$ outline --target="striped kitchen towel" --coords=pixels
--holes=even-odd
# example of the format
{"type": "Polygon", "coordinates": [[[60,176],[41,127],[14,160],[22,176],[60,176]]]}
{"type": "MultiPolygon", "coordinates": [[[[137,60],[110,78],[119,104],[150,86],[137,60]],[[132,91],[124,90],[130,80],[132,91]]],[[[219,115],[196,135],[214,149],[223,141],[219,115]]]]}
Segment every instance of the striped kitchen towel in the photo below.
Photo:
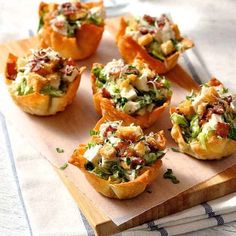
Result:
{"type": "Polygon", "coordinates": [[[180,235],[191,232],[211,227],[216,226],[222,225],[236,220],[236,193],[233,193],[221,198],[205,203],[175,214],[153,221],[147,223],[133,228],[126,231],[122,233],[122,236],[133,236],[146,235],[158,235],[162,236],[175,235],[180,235]]]}

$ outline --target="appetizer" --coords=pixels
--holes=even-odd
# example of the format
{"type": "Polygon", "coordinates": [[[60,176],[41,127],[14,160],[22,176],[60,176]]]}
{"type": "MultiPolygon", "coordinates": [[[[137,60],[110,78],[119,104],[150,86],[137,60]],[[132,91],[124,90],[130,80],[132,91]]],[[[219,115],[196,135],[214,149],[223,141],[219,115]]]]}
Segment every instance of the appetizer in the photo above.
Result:
{"type": "Polygon", "coordinates": [[[102,37],[104,29],[104,19],[105,15],[102,1],[96,2],[82,3],[78,1],[71,2],[67,2],[62,4],[50,3],[49,4],[42,2],[39,7],[39,15],[40,19],[38,33],[41,47],[50,47],[59,52],[64,57],[79,60],[86,58],[92,55],[96,50],[102,37]]]}
{"type": "Polygon", "coordinates": [[[139,125],[143,128],[146,128],[150,126],[157,120],[159,116],[169,104],[171,98],[172,92],[170,88],[170,82],[162,76],[160,76],[152,70],[142,61],[138,59],[134,60],[132,64],[125,64],[123,60],[114,60],[105,65],[99,64],[94,64],[92,70],[91,76],[94,102],[97,112],[104,115],[111,120],[123,120],[130,124],[132,123],[139,125]]]}
{"type": "Polygon", "coordinates": [[[95,189],[95,190],[109,198],[128,199],[135,197],[144,191],[147,185],[151,183],[157,176],[162,163],[160,159],[165,153],[166,138],[165,138],[163,130],[157,133],[144,134],[140,126],[130,125],[126,125],[121,121],[108,121],[103,117],[97,124],[94,130],[90,131],[91,136],[91,140],[87,145],[81,144],[74,152],[69,162],[78,167],[85,175],[89,182],[95,189]]]}
{"type": "Polygon", "coordinates": [[[223,157],[230,155],[236,151],[236,94],[231,95],[221,82],[216,79],[212,79],[207,83],[202,85],[200,93],[192,93],[186,97],[186,100],[180,103],[177,108],[171,108],[171,119],[173,126],[171,133],[174,140],[178,143],[180,151],[181,151],[199,159],[207,160],[220,159],[223,157]]]}
{"type": "Polygon", "coordinates": [[[127,63],[132,63],[135,58],[138,57],[142,59],[146,63],[150,66],[150,68],[161,74],[166,72],[170,70],[176,65],[179,55],[187,49],[193,47],[193,42],[188,39],[181,36],[177,25],[172,22],[164,13],[161,17],[154,17],[147,15],[142,16],[144,17],[133,18],[126,20],[121,17],[120,28],[117,35],[117,43],[120,53],[127,63]]]}
{"type": "Polygon", "coordinates": [[[6,80],[10,94],[17,105],[24,111],[28,113],[41,116],[52,115],[60,111],[63,111],[67,105],[71,103],[76,94],[79,84],[80,84],[81,74],[85,68],[79,68],[72,59],[67,59],[63,58],[56,52],[49,48],[45,49],[41,49],[31,50],[31,54],[27,56],[18,58],[12,54],[9,55],[6,65],[5,74],[6,80]]]}

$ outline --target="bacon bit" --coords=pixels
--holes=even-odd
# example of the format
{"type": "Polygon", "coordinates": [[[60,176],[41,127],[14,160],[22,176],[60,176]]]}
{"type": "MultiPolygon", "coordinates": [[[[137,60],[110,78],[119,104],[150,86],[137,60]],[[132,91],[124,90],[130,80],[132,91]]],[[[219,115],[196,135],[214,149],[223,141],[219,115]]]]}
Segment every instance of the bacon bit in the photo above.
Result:
{"type": "Polygon", "coordinates": [[[106,98],[110,99],[111,97],[111,96],[109,92],[106,88],[103,88],[102,91],[102,95],[105,99],[106,98]]]}
{"type": "Polygon", "coordinates": [[[74,60],[71,58],[70,58],[66,60],[66,65],[72,66],[76,66],[76,64],[75,60],[74,60]]]}
{"type": "Polygon", "coordinates": [[[7,79],[11,80],[15,80],[17,74],[16,63],[17,62],[7,62],[6,69],[7,79]]]}
{"type": "Polygon", "coordinates": [[[102,136],[107,137],[108,136],[108,132],[115,132],[117,129],[113,127],[110,125],[109,125],[104,132],[104,135],[102,136]]]}
{"type": "Polygon", "coordinates": [[[220,114],[218,115],[224,114],[225,110],[224,105],[219,103],[217,104],[213,104],[212,112],[216,114],[220,114]]]}
{"type": "Polygon", "coordinates": [[[164,84],[160,82],[154,81],[156,82],[154,82],[157,89],[163,88],[164,86],[164,84]]]}
{"type": "Polygon", "coordinates": [[[129,147],[129,142],[118,142],[116,146],[115,145],[115,149],[119,152],[122,152],[127,149],[128,145],[129,147]]]}
{"type": "Polygon", "coordinates": [[[152,17],[148,15],[144,15],[143,18],[143,19],[149,23],[149,24],[153,24],[155,21],[156,20],[155,17],[152,17]]]}
{"type": "Polygon", "coordinates": [[[202,116],[199,122],[200,126],[201,126],[207,122],[211,117],[213,113],[213,109],[214,108],[210,107],[209,108],[208,107],[202,116]]]}
{"type": "Polygon", "coordinates": [[[82,5],[79,1],[78,3],[77,1],[76,6],[78,9],[82,8],[82,5]]]}
{"type": "Polygon", "coordinates": [[[140,33],[143,34],[143,35],[148,33],[150,31],[148,29],[144,27],[140,27],[139,30],[140,33]]]}
{"type": "Polygon", "coordinates": [[[208,83],[209,86],[218,86],[223,84],[217,79],[215,78],[212,78],[208,83]]]}
{"type": "Polygon", "coordinates": [[[131,162],[131,167],[132,169],[136,167],[138,165],[143,165],[144,164],[144,160],[140,158],[134,158],[131,162]]]}
{"type": "Polygon", "coordinates": [[[65,16],[69,16],[75,13],[75,8],[74,10],[73,6],[71,2],[65,2],[67,3],[63,3],[61,6],[63,13],[65,16]]]}
{"type": "Polygon", "coordinates": [[[159,20],[157,23],[157,24],[159,28],[163,28],[165,25],[165,24],[164,20],[159,20]]]}
{"type": "Polygon", "coordinates": [[[128,67],[125,72],[127,74],[132,74],[139,75],[139,70],[136,68],[134,68],[128,67]]]}
{"type": "Polygon", "coordinates": [[[222,138],[226,138],[228,136],[229,132],[230,125],[226,123],[224,123],[218,122],[216,128],[216,135],[222,137],[222,138]]]}
{"type": "Polygon", "coordinates": [[[37,64],[31,68],[31,71],[36,73],[42,76],[44,76],[48,74],[48,70],[47,70],[39,65],[37,64]]]}
{"type": "Polygon", "coordinates": [[[64,27],[64,22],[60,21],[56,21],[55,24],[56,27],[60,29],[64,27]]]}
{"type": "Polygon", "coordinates": [[[225,96],[225,100],[230,106],[230,104],[232,101],[233,100],[231,95],[230,95],[226,97],[225,96]]]}

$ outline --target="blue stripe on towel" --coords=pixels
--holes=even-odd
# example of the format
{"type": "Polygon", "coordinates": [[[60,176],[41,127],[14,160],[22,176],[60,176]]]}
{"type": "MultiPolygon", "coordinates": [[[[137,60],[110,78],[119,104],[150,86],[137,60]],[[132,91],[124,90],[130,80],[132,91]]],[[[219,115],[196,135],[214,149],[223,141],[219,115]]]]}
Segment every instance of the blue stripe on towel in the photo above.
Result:
{"type": "Polygon", "coordinates": [[[220,215],[215,216],[214,217],[217,221],[217,225],[220,226],[218,225],[223,225],[224,224],[224,220],[222,216],[220,215]]]}
{"type": "Polygon", "coordinates": [[[21,202],[26,219],[29,228],[30,234],[31,236],[33,235],[32,230],[27,212],[24,201],[19,183],[19,179],[17,173],[15,164],[12,149],[11,144],[5,119],[4,115],[0,112],[0,121],[1,125],[5,140],[7,152],[7,154],[10,160],[13,173],[17,185],[17,189],[19,196],[19,198],[21,202]]]}
{"type": "Polygon", "coordinates": [[[202,203],[201,205],[204,207],[206,215],[207,213],[209,217],[215,216],[215,214],[211,206],[207,203],[202,203]]]}

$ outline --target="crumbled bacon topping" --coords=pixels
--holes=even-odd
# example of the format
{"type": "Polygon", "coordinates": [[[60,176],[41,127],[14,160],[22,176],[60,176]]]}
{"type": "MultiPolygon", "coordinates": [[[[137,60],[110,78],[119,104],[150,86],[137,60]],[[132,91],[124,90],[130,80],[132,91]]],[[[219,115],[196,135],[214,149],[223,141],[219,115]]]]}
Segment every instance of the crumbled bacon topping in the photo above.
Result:
{"type": "Polygon", "coordinates": [[[229,132],[230,125],[226,123],[224,123],[218,122],[216,128],[216,135],[221,136],[219,137],[226,138],[228,136],[229,132]]]}

